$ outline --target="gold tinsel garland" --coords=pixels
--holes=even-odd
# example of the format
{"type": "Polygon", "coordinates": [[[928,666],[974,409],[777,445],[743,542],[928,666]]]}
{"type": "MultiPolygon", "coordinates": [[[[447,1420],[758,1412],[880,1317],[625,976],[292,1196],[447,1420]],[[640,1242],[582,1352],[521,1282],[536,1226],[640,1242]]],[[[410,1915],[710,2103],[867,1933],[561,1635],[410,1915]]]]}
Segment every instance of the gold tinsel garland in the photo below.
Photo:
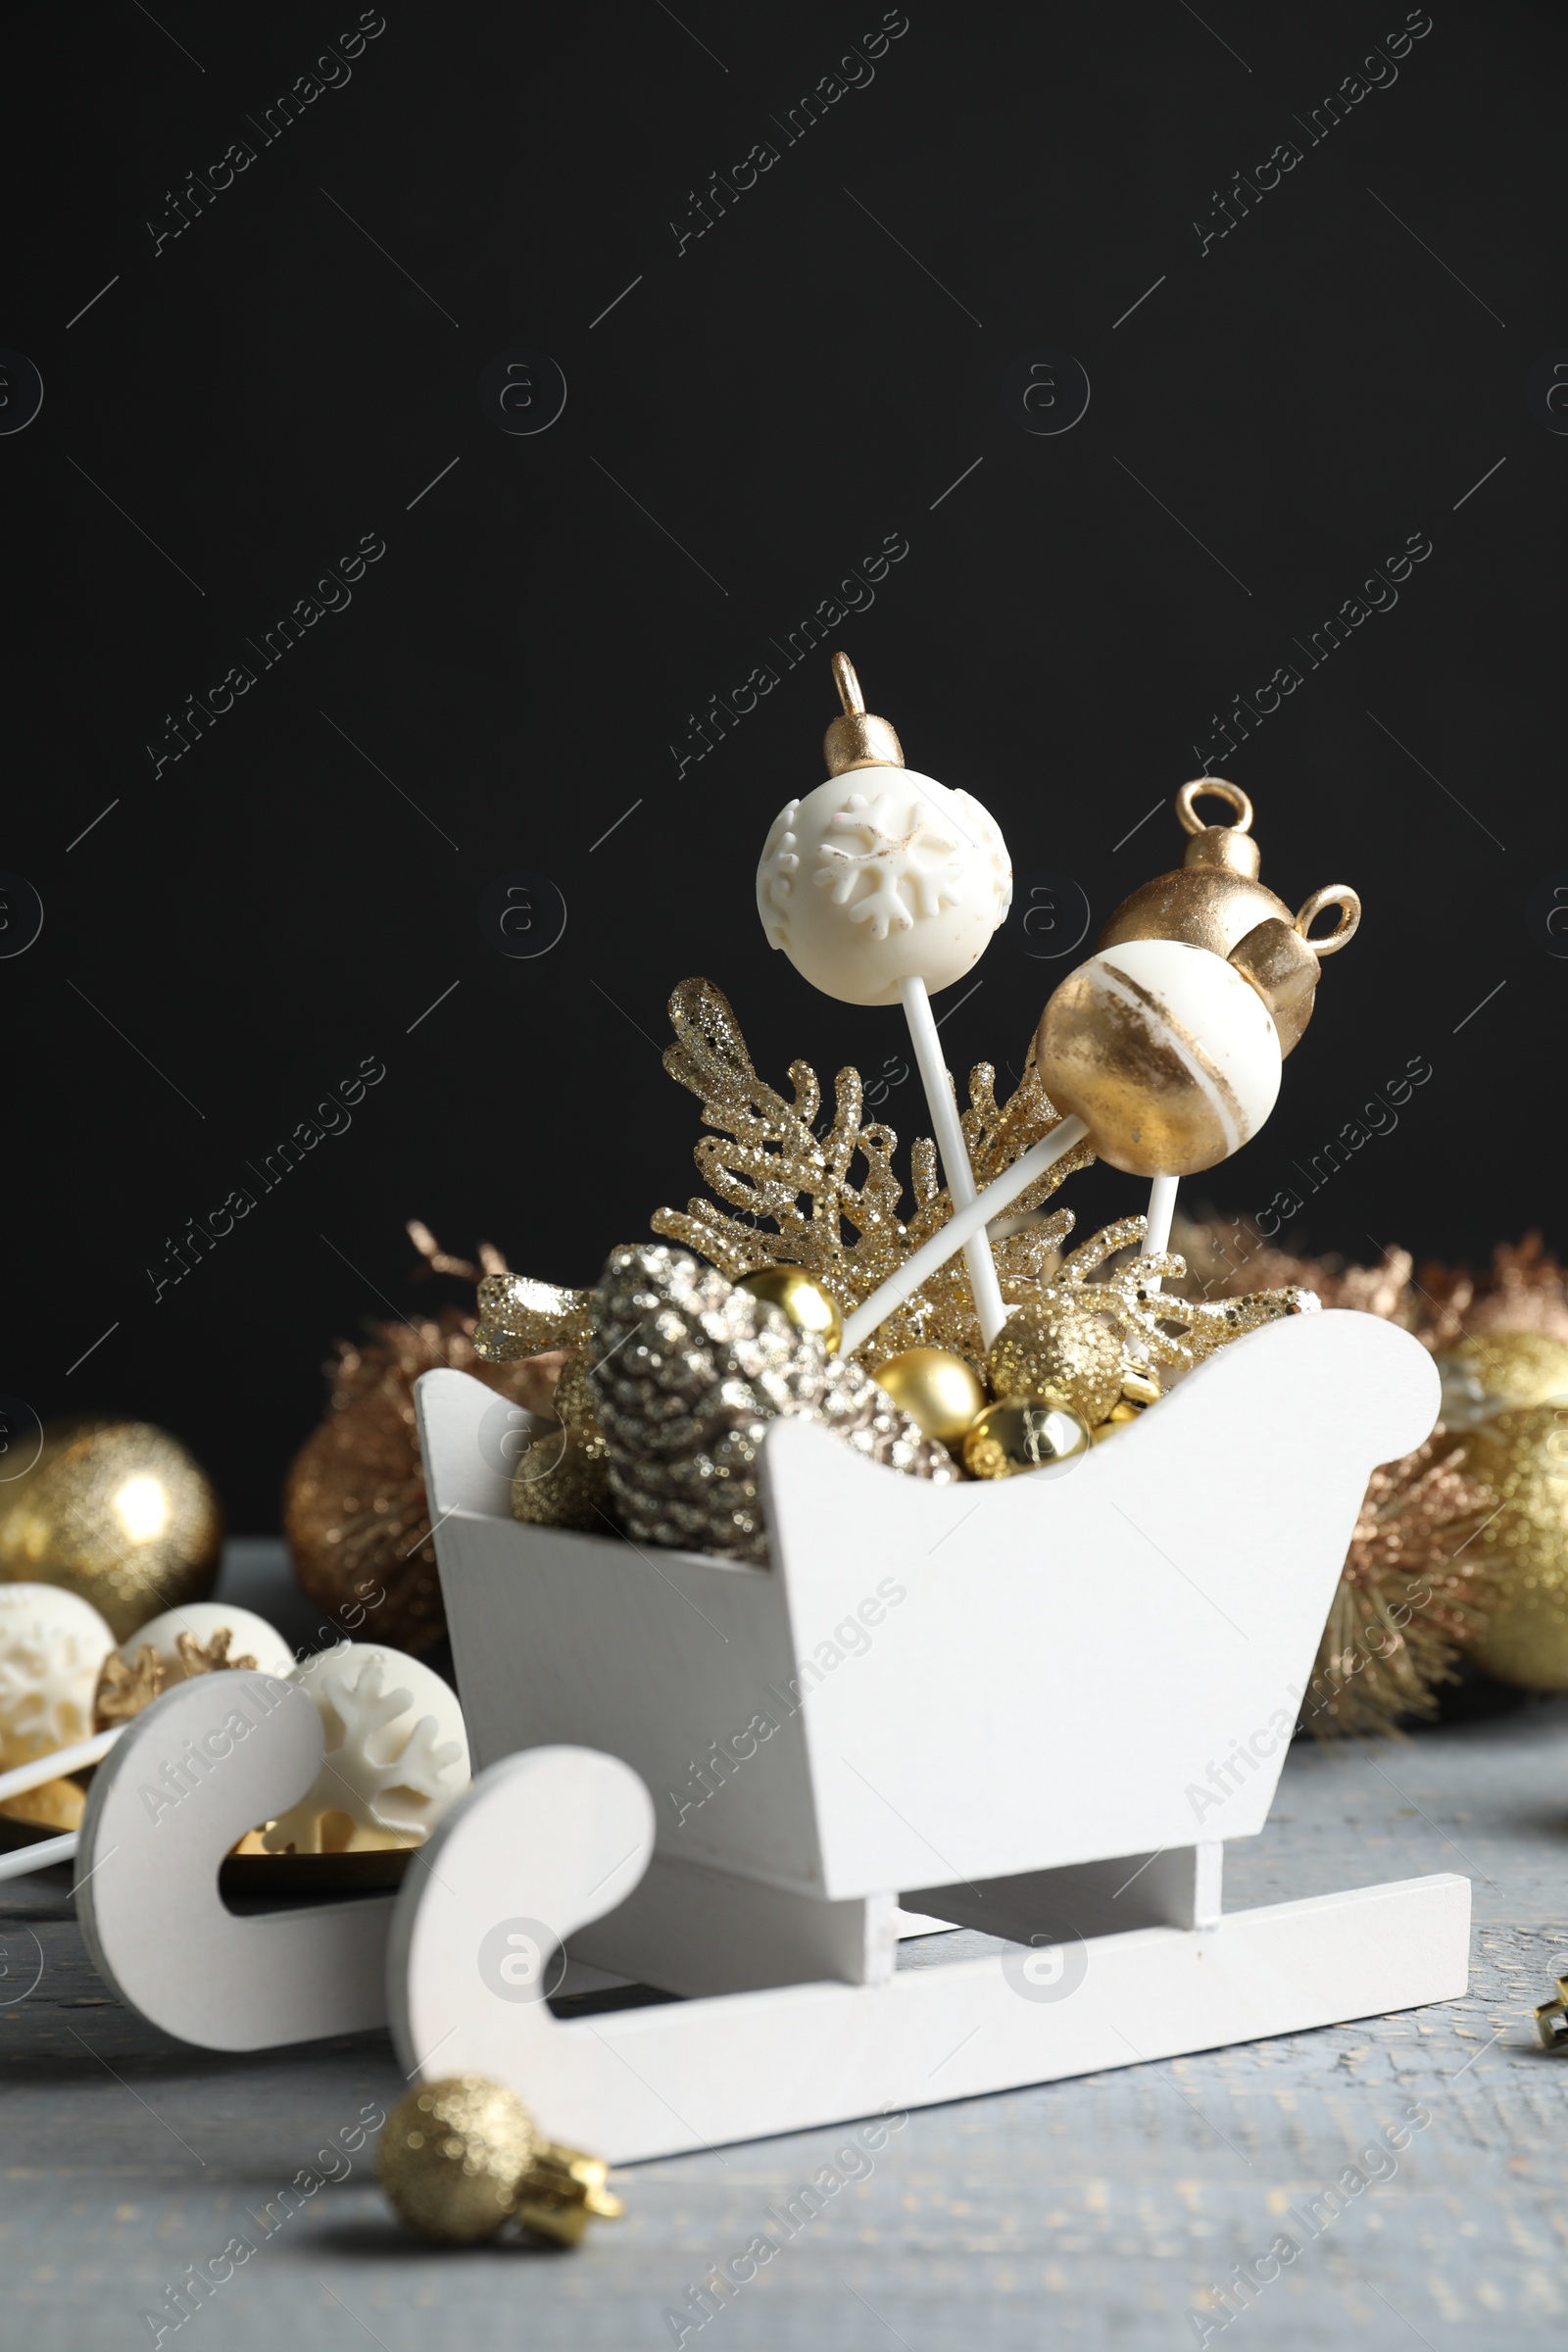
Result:
{"type": "Polygon", "coordinates": [[[1318,1736],[1386,1734],[1402,1715],[1428,1719],[1437,1713],[1437,1686],[1454,1680],[1454,1657],[1480,1625],[1488,1582],[1484,1562],[1464,1549],[1488,1507],[1488,1489],[1461,1474],[1462,1448],[1446,1446],[1441,1432],[1413,1453],[1374,1471],[1357,1519],[1302,1709],[1302,1719],[1318,1736]]]}
{"type": "Polygon", "coordinates": [[[1262,1280],[1313,1291],[1324,1305],[1376,1313],[1409,1331],[1439,1358],[1445,1373],[1444,1422],[1420,1453],[1375,1472],[1317,1660],[1303,1718],[1320,1734],[1392,1731],[1400,1717],[1435,1713],[1435,1690],[1466,1652],[1489,1671],[1528,1688],[1561,1689],[1568,1674],[1568,1532],[1555,1407],[1568,1348],[1568,1273],[1536,1233],[1496,1248],[1487,1273],[1414,1261],[1409,1251],[1390,1247],[1372,1268],[1282,1250],[1246,1220],[1177,1218],[1172,1238],[1190,1266],[1186,1286],[1207,1301],[1262,1280]]]}

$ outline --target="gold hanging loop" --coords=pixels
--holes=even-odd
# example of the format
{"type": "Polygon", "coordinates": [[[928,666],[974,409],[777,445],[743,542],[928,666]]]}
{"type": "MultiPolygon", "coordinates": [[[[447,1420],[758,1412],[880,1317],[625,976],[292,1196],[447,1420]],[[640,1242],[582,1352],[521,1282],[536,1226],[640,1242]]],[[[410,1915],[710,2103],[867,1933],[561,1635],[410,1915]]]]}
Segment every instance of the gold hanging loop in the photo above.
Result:
{"type": "Polygon", "coordinates": [[[1227,802],[1235,812],[1233,829],[1244,834],[1250,832],[1253,819],[1252,805],[1248,795],[1238,786],[1222,778],[1207,775],[1183,784],[1175,799],[1176,813],[1183,828],[1190,836],[1210,829],[1196,811],[1196,800],[1205,795],[1219,798],[1227,802]]]}
{"type": "Polygon", "coordinates": [[[1311,895],[1295,917],[1295,930],[1311,948],[1318,959],[1337,952],[1348,944],[1357,930],[1361,916],[1361,903],[1357,893],[1346,885],[1324,886],[1311,895]],[[1331,906],[1340,908],[1340,921],[1332,932],[1317,938],[1310,937],[1310,926],[1320,913],[1331,906]]]}

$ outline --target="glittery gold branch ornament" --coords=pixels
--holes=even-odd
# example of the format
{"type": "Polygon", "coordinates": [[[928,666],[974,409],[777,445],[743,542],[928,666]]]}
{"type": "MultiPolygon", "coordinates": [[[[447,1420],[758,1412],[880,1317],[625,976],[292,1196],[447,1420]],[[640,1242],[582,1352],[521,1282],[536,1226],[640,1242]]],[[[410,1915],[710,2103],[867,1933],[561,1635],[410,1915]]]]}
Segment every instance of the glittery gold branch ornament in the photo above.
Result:
{"type": "MultiPolygon", "coordinates": [[[[651,1220],[654,1231],[704,1255],[731,1280],[765,1265],[798,1265],[812,1275],[847,1311],[865,1298],[952,1215],[950,1196],[940,1184],[935,1147],[927,1137],[915,1141],[910,1155],[913,1212],[902,1217],[903,1187],[892,1165],[898,1135],[882,1121],[864,1122],[860,1074],[851,1067],[837,1074],[834,1115],[823,1136],[814,1132],[822,1098],[817,1075],[803,1059],[790,1064],[788,1101],[757,1074],[729,1002],[712,983],[696,977],[680,984],[668,1004],[677,1042],[663,1055],[668,1073],[697,1096],[712,1133],[702,1138],[694,1150],[699,1171],[713,1194],[740,1214],[728,1216],[709,1199],[693,1198],[684,1212],[663,1207],[651,1220]]],[[[978,1187],[992,1180],[1060,1122],[1034,1069],[1032,1051],[1023,1079],[1005,1104],[997,1105],[992,1065],[979,1063],[970,1075],[970,1106],[960,1118],[978,1187]]],[[[872,1364],[915,1347],[946,1347],[978,1362],[984,1351],[963,1260],[956,1257],[877,1331],[865,1353],[872,1364]]],[[[996,1258],[1004,1298],[1029,1285],[1072,1227],[1071,1211],[1059,1210],[996,1245],[996,1258]]],[[[1093,1155],[1082,1145],[1052,1167],[1014,1205],[1014,1215],[1034,1209],[1093,1155]]]]}
{"type": "Polygon", "coordinates": [[[684,1251],[651,1244],[613,1250],[600,1288],[597,1329],[603,1352],[588,1376],[608,1448],[611,1510],[632,1539],[764,1565],[768,1544],[759,1486],[761,1446],[770,1418],[798,1414],[821,1422],[857,1450],[906,1474],[947,1482],[956,1476],[950,1455],[902,1411],[854,1358],[828,1357],[818,1335],[793,1327],[782,1310],[746,1293],[684,1251]]]}
{"type": "Polygon", "coordinates": [[[144,1643],[138,1647],[131,1662],[127,1663],[118,1650],[110,1652],[101,1669],[94,1699],[94,1731],[99,1732],[129,1722],[162,1694],[166,1683],[162,1659],[156,1647],[144,1643]]]}
{"type": "Polygon", "coordinates": [[[1453,1680],[1457,1653],[1478,1632],[1490,1582],[1484,1562],[1468,1544],[1492,1504],[1486,1488],[1462,1473],[1463,1449],[1446,1443],[1441,1431],[1411,1455],[1375,1469],[1362,1504],[1302,1708],[1303,1721],[1319,1736],[1389,1736],[1402,1717],[1432,1718],[1438,1711],[1437,1687],[1453,1680]]]}
{"type": "MultiPolygon", "coordinates": [[[[444,1623],[413,1394],[414,1382],[425,1371],[446,1366],[467,1372],[514,1402],[548,1413],[555,1375],[534,1364],[487,1361],[478,1349],[474,1316],[449,1307],[437,1315],[373,1325],[364,1342],[339,1342],[336,1362],[326,1368],[331,1385],[327,1416],[302,1448],[285,1480],[283,1518],[296,1574],[309,1596],[352,1632],[368,1621],[373,1639],[417,1653],[442,1638],[444,1623]]],[[[506,1260],[491,1245],[480,1244],[478,1264],[446,1256],[423,1225],[414,1220],[408,1227],[425,1269],[486,1284],[506,1276],[506,1260]]]]}
{"type": "Polygon", "coordinates": [[[565,1351],[552,1400],[554,1418],[536,1427],[517,1463],[513,1479],[512,1505],[514,1516],[523,1523],[584,1530],[602,1526],[609,1500],[608,1446],[599,1424],[588,1376],[593,1354],[591,1347],[565,1351]]]}
{"type": "Polygon", "coordinates": [[[590,1338],[593,1293],[567,1289],[505,1271],[488,1274],[478,1285],[479,1321],[473,1335],[475,1352],[488,1363],[508,1363],[578,1346],[590,1338]]]}
{"type": "Polygon", "coordinates": [[[1190,1368],[1227,1343],[1268,1323],[1298,1313],[1318,1311],[1319,1300],[1299,1284],[1217,1300],[1193,1300],[1163,1289],[1165,1280],[1180,1280],[1186,1272],[1185,1258],[1173,1252],[1132,1257],[1118,1265],[1108,1262],[1143,1239],[1147,1219],[1135,1216],[1112,1222],[1063,1257],[1039,1295],[1043,1304],[1058,1295],[1110,1319],[1134,1362],[1156,1362],[1190,1368]]]}

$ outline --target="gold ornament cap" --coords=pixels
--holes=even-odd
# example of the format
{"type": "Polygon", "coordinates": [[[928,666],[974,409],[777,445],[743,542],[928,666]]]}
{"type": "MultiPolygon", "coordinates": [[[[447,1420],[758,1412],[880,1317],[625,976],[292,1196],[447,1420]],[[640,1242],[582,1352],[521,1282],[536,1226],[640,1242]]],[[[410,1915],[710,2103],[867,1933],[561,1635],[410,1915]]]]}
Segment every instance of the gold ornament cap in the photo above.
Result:
{"type": "Polygon", "coordinates": [[[866,767],[883,766],[904,767],[906,763],[900,740],[890,722],[867,711],[856,668],[846,654],[839,652],[832,657],[832,670],[843,708],[841,714],[833,720],[824,734],[823,753],[830,777],[866,767]]]}
{"type": "Polygon", "coordinates": [[[1183,786],[1176,798],[1177,818],[1190,837],[1183,860],[1184,868],[1209,867],[1240,874],[1249,881],[1257,881],[1260,869],[1260,847],[1250,834],[1254,810],[1248,795],[1237,786],[1223,779],[1206,775],[1183,786]],[[1197,811],[1196,802],[1205,794],[1225,801],[1235,812],[1232,824],[1203,824],[1197,811]]]}
{"type": "Polygon", "coordinates": [[[1142,885],[1114,909],[1097,943],[1097,951],[1142,939],[1170,939],[1206,949],[1232,963],[1267,1005],[1278,1029],[1282,1057],[1295,1049],[1310,1018],[1322,957],[1348,944],[1360,921],[1358,894],[1345,885],[1330,885],[1313,893],[1297,914],[1259,880],[1260,851],[1251,834],[1253,808],[1248,794],[1227,779],[1206,775],[1185,783],[1175,798],[1176,816],[1189,837],[1182,868],[1142,885]],[[1218,798],[1233,810],[1232,824],[1204,824],[1197,804],[1204,797],[1218,798]],[[1338,927],[1318,939],[1310,938],[1311,924],[1331,906],[1340,909],[1338,927]]]}
{"type": "Polygon", "coordinates": [[[1555,2053],[1568,2052],[1568,1976],[1557,1980],[1557,1992],[1554,1998],[1536,2007],[1534,2011],[1539,2039],[1543,2047],[1555,2053]]]}

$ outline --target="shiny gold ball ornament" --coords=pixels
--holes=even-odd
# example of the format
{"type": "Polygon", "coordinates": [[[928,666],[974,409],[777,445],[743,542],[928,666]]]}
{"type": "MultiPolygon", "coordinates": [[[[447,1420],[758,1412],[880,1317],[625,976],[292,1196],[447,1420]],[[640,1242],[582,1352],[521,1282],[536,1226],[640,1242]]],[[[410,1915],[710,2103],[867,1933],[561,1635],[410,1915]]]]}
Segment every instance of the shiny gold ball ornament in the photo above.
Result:
{"type": "Polygon", "coordinates": [[[1028,1397],[1010,1396],[987,1405],[975,1418],[963,1442],[962,1454],[965,1467],[975,1479],[998,1479],[1053,1467],[1083,1455],[1091,1443],[1090,1429],[1077,1410],[1028,1397]]]}
{"type": "Polygon", "coordinates": [[[401,2100],[387,2120],[378,2161],[382,2185],[402,2220],[424,2238],[449,2245],[474,2244],[492,2235],[512,2217],[565,2245],[579,2243],[592,2218],[618,2219],[624,2207],[607,2188],[608,2166],[594,2157],[542,2140],[524,2104],[508,2087],[478,2076],[467,2075],[418,2085],[401,2100]]]}
{"type": "Polygon", "coordinates": [[[873,1379],[917,1425],[925,1436],[957,1452],[974,1419],[987,1402],[986,1388],[967,1359],[951,1350],[919,1346],[906,1350],[873,1367],[873,1379]]]}
{"type": "Polygon", "coordinates": [[[1480,1596],[1485,1615],[1481,1631],[1466,1646],[1483,1670],[1504,1682],[1535,1690],[1568,1690],[1568,1411],[1540,1406],[1506,1409],[1463,1434],[1462,1474],[1489,1489],[1494,1515],[1474,1540],[1487,1580],[1480,1596]]]}
{"type": "Polygon", "coordinates": [[[814,1333],[822,1340],[827,1355],[837,1355],[842,1342],[843,1318],[837,1299],[818,1282],[801,1268],[775,1263],[740,1277],[735,1286],[767,1303],[777,1306],[797,1328],[814,1333]]]}
{"type": "Polygon", "coordinates": [[[472,2244],[495,2233],[513,2213],[518,2190],[539,2141],[528,2111],[513,2090],[480,2077],[468,2075],[421,2084],[408,2092],[389,2116],[380,2147],[379,2169],[382,2184],[403,2221],[422,2237],[446,2244],[472,2244]]]}
{"type": "Polygon", "coordinates": [[[0,1579],[59,1585],[92,1603],[120,1641],[167,1609],[206,1598],[216,1579],[224,1535],[217,1494],[195,1459],[173,1437],[148,1423],[95,1417],[46,1425],[40,1454],[28,1472],[0,1488],[0,1579]]]}
{"type": "Polygon", "coordinates": [[[1568,1404],[1568,1344],[1541,1330],[1489,1331],[1464,1338],[1439,1361],[1444,1378],[1443,1419],[1449,1428],[1462,1428],[1492,1416],[1500,1408],[1568,1404]]]}
{"type": "Polygon", "coordinates": [[[1250,831],[1254,812],[1249,795],[1225,779],[1205,776],[1183,785],[1174,802],[1178,820],[1189,837],[1182,868],[1142,885],[1113,910],[1097,944],[1097,953],[1135,940],[1174,940],[1204,949],[1233,964],[1263,998],[1277,1025],[1282,1057],[1294,1049],[1310,1018],[1322,956],[1347,945],[1360,921],[1358,895],[1340,885],[1316,890],[1297,914],[1259,880],[1260,850],[1250,831]],[[1220,799],[1234,811],[1232,824],[1204,824],[1196,805],[1204,797],[1220,799]],[[1318,941],[1308,940],[1311,923],[1332,906],[1341,910],[1337,930],[1318,941]]]}
{"type": "Polygon", "coordinates": [[[1008,1315],[988,1355],[987,1370],[994,1394],[1000,1397],[1027,1396],[1062,1404],[1074,1409],[1092,1430],[1108,1416],[1121,1395],[1124,1368],[1121,1344],[1107,1323],[1083,1301],[1081,1295],[1048,1292],[1038,1300],[1016,1307],[1008,1315]]]}

